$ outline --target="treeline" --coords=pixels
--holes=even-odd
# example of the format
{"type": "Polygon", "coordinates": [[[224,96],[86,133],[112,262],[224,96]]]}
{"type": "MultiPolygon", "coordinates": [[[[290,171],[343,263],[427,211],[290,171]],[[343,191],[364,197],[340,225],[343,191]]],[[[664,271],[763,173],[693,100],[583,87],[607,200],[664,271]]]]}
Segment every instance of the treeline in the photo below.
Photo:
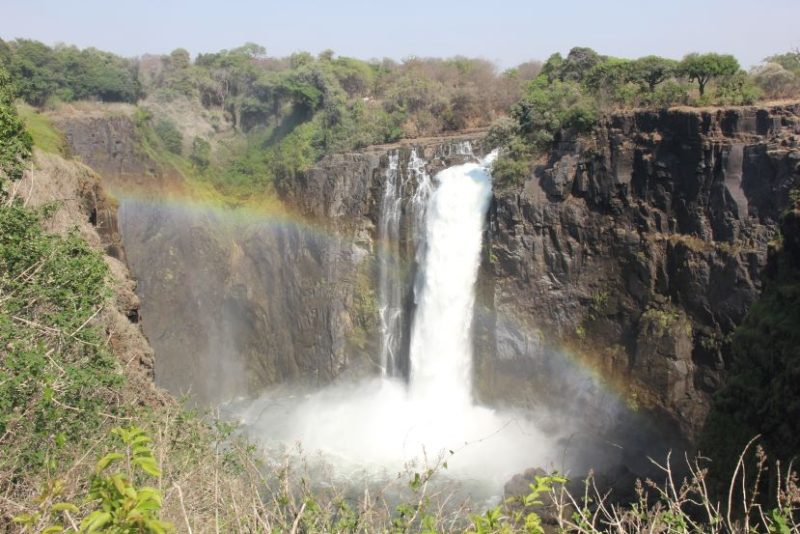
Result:
{"type": "Polygon", "coordinates": [[[488,125],[521,97],[524,87],[539,73],[540,63],[528,63],[501,73],[489,61],[459,57],[444,59],[411,58],[399,63],[391,60],[368,62],[324,52],[316,56],[303,52],[284,58],[269,57],[262,46],[247,44],[235,49],[200,55],[193,61],[187,51],[179,49],[165,56],[147,56],[139,59],[139,77],[148,102],[163,104],[186,99],[200,103],[205,109],[221,111],[227,124],[248,135],[246,148],[230,157],[216,147],[214,136],[183,139],[180,128],[163,118],[149,120],[152,129],[167,150],[190,161],[193,169],[225,191],[241,195],[263,190],[282,182],[289,185],[297,172],[311,165],[324,154],[358,148],[372,144],[391,142],[404,137],[416,137],[488,125]]]}
{"type": "Polygon", "coordinates": [[[651,55],[633,60],[600,55],[590,48],[575,47],[564,57],[557,53],[552,55],[543,66],[539,75],[527,87],[521,99],[510,108],[510,116],[495,123],[489,133],[489,144],[504,148],[504,156],[498,160],[494,175],[500,182],[517,181],[527,175],[532,159],[548,148],[566,132],[579,133],[589,131],[602,114],[613,110],[640,107],[667,107],[679,105],[703,106],[708,105],[747,105],[764,98],[773,99],[800,95],[800,51],[772,56],[749,73],[742,70],[736,58],[730,55],[712,53],[687,55],[680,61],[651,55]]]}
{"type": "Polygon", "coordinates": [[[585,47],[574,47],[566,57],[554,53],[544,64],[532,62],[501,72],[489,61],[462,57],[362,61],[325,51],[315,56],[303,51],[284,58],[270,57],[264,47],[250,43],[234,49],[198,55],[194,60],[184,48],[166,54],[127,59],[105,52],[62,45],[50,47],[35,41],[20,39],[6,43],[0,40],[0,64],[11,74],[18,96],[34,106],[57,106],[60,101],[88,100],[139,103],[138,122],[152,142],[170,158],[178,158],[192,172],[223,188],[246,194],[269,187],[317,161],[322,155],[400,139],[493,125],[489,138],[491,144],[505,148],[494,172],[499,182],[517,180],[526,175],[534,158],[567,132],[590,131],[602,114],[619,108],[750,104],[762,98],[784,98],[800,94],[800,51],[776,55],[747,73],[733,56],[718,54],[689,54],[680,61],[656,56],[628,59],[605,56],[585,47]],[[179,102],[188,102],[207,112],[215,132],[198,135],[193,128],[180,123],[180,116],[149,113],[153,106],[180,108],[179,102]],[[234,146],[224,139],[229,128],[246,135],[247,142],[234,146]]]}
{"type": "Polygon", "coordinates": [[[99,100],[109,102],[136,102],[142,95],[142,89],[138,81],[137,62],[92,48],[80,49],[74,46],[61,45],[49,47],[37,41],[21,39],[6,43],[0,39],[0,63],[11,75],[16,85],[19,96],[32,105],[42,106],[60,101],[89,100],[99,100]]]}
{"type": "Polygon", "coordinates": [[[389,60],[368,62],[346,57],[336,57],[331,50],[315,56],[302,51],[285,58],[268,57],[263,46],[247,44],[239,48],[199,55],[193,63],[187,50],[178,49],[166,56],[146,56],[140,59],[140,76],[146,93],[153,98],[164,101],[181,97],[198,98],[206,108],[221,107],[236,128],[249,131],[289,111],[306,120],[321,112],[321,120],[328,130],[326,143],[341,144],[342,140],[357,136],[354,143],[392,140],[405,135],[420,135],[483,125],[504,111],[520,96],[523,85],[539,72],[535,64],[499,74],[493,64],[484,60],[458,57],[449,59],[426,59],[412,58],[400,63],[389,60]],[[357,125],[362,132],[345,131],[357,125]]]}

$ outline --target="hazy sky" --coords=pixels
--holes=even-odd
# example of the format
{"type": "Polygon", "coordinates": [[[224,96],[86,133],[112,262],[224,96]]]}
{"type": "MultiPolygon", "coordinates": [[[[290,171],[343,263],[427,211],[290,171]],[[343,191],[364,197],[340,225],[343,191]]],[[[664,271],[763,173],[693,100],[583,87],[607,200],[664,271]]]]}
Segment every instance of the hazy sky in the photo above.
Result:
{"type": "Polygon", "coordinates": [[[136,2],[121,0],[0,0],[0,38],[26,37],[52,44],[59,42],[95,47],[131,57],[145,52],[164,53],[181,46],[195,53],[234,47],[248,41],[265,45],[270,55],[285,55],[302,49],[316,53],[329,47],[339,54],[363,58],[464,55],[482,57],[507,67],[529,59],[544,59],[554,51],[566,52],[573,46],[589,46],[604,54],[632,57],[653,53],[678,58],[691,51],[717,51],[735,54],[746,67],[757,63],[767,55],[800,47],[800,0],[662,0],[655,2],[644,0],[547,0],[398,0],[390,1],[342,0],[338,1],[306,0],[145,0],[136,2]]]}

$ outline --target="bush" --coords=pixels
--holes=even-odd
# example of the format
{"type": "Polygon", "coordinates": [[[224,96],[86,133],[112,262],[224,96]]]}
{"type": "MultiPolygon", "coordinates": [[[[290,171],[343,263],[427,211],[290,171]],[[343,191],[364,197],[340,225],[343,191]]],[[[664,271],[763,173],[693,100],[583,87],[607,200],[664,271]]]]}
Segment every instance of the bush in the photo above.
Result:
{"type": "Polygon", "coordinates": [[[795,95],[800,94],[800,69],[797,70],[797,74],[785,68],[781,64],[774,62],[769,62],[753,69],[752,73],[754,81],[767,97],[772,98],[783,98],[795,95]]]}
{"type": "Polygon", "coordinates": [[[715,91],[715,99],[717,104],[722,105],[748,105],[752,104],[761,97],[762,92],[751,77],[749,77],[745,72],[741,71],[733,75],[725,77],[718,84],[715,91]]]}
{"type": "Polygon", "coordinates": [[[182,151],[183,137],[179,130],[175,126],[172,122],[167,119],[160,119],[154,127],[154,130],[162,142],[164,146],[169,152],[180,155],[182,151]]]}
{"type": "Polygon", "coordinates": [[[211,158],[211,146],[208,141],[200,137],[194,137],[192,144],[192,149],[189,157],[192,164],[201,172],[207,170],[210,164],[211,158]]]}
{"type": "Polygon", "coordinates": [[[556,140],[562,129],[571,129],[580,132],[588,131],[597,121],[597,112],[594,101],[585,95],[578,84],[574,82],[548,81],[544,76],[540,76],[529,87],[524,97],[512,110],[512,116],[517,120],[521,133],[539,150],[545,149],[556,140]]]}
{"type": "Polygon", "coordinates": [[[75,233],[63,238],[44,234],[39,220],[45,215],[13,205],[0,207],[0,291],[5,296],[0,303],[0,346],[4,348],[4,356],[0,361],[0,435],[13,434],[15,458],[2,469],[37,471],[66,451],[63,447],[82,443],[101,422],[98,411],[109,410],[107,392],[120,384],[121,379],[115,359],[104,344],[104,336],[88,323],[109,296],[106,284],[108,270],[101,256],[75,233]]]}

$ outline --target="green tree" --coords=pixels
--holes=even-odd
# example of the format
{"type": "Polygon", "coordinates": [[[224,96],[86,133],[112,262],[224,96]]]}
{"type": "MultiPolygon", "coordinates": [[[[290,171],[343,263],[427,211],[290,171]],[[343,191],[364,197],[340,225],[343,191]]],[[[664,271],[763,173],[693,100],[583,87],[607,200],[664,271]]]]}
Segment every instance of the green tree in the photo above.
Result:
{"type": "Polygon", "coordinates": [[[724,76],[730,76],[736,74],[741,67],[733,55],[711,53],[705,54],[692,53],[684,57],[680,65],[680,71],[688,77],[690,81],[697,81],[700,95],[704,95],[706,86],[709,81],[717,77],[724,76]]]}
{"type": "Polygon", "coordinates": [[[560,74],[559,78],[563,81],[570,81],[581,82],[589,71],[606,59],[592,49],[587,47],[573,47],[570,51],[560,68],[560,74]]]}
{"type": "Polygon", "coordinates": [[[670,78],[676,73],[679,64],[677,61],[653,55],[649,55],[635,60],[630,63],[629,80],[645,85],[652,94],[657,85],[670,78]]]}
{"type": "Polygon", "coordinates": [[[0,65],[0,183],[5,179],[15,180],[20,178],[32,154],[32,139],[18,115],[13,102],[15,92],[9,74],[0,65]]]}
{"type": "Polygon", "coordinates": [[[597,121],[597,112],[595,102],[585,95],[577,83],[556,81],[549,84],[546,77],[541,76],[530,85],[526,94],[520,102],[512,108],[511,114],[517,121],[521,132],[537,149],[545,149],[551,144],[562,129],[571,129],[581,132],[588,131],[597,121]]]}

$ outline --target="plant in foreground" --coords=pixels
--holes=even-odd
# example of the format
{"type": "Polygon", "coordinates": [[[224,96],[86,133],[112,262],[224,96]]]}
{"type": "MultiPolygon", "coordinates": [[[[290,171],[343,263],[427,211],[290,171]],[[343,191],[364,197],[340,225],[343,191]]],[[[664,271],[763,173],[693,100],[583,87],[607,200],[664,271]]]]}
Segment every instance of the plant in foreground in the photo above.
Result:
{"type": "Polygon", "coordinates": [[[63,517],[64,521],[57,521],[40,531],[49,534],[60,532],[79,532],[83,533],[104,532],[119,534],[137,533],[162,534],[175,531],[171,524],[160,520],[159,515],[162,504],[162,495],[158,488],[147,486],[136,487],[136,478],[147,476],[160,479],[161,473],[150,447],[151,439],[140,427],[114,428],[111,432],[121,440],[124,452],[110,452],[97,461],[85,502],[92,510],[78,524],[72,515],[79,516],[81,508],[74,504],[66,502],[51,503],[60,493],[61,481],[56,481],[48,486],[39,498],[39,510],[14,517],[14,521],[22,525],[27,530],[38,530],[43,523],[63,517]],[[115,470],[111,468],[115,466],[122,466],[115,470]]]}

